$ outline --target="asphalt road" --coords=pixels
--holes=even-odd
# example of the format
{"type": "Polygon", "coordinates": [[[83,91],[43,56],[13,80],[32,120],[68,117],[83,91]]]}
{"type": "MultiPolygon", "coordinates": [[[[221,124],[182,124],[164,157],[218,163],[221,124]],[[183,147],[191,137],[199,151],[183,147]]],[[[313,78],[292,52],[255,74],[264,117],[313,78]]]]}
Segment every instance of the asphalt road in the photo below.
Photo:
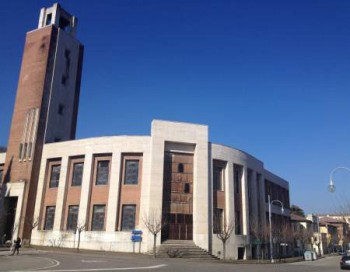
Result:
{"type": "Polygon", "coordinates": [[[105,253],[79,253],[60,250],[61,251],[23,250],[19,256],[8,256],[8,253],[2,252],[0,255],[0,271],[51,271],[61,272],[106,271],[176,271],[185,272],[190,271],[213,272],[226,271],[279,272],[319,272],[326,271],[328,272],[339,271],[339,263],[340,257],[338,256],[324,258],[316,261],[285,264],[243,264],[223,263],[219,261],[200,261],[181,259],[172,259],[154,258],[150,256],[135,254],[105,253]]]}

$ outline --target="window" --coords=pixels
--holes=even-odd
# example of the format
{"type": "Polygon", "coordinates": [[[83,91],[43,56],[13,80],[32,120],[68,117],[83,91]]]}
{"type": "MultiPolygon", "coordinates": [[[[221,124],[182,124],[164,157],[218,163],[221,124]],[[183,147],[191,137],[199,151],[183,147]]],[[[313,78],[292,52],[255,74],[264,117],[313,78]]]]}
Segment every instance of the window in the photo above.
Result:
{"type": "Polygon", "coordinates": [[[66,85],[68,78],[67,76],[63,75],[62,75],[61,79],[61,83],[62,85],[66,85]]]}
{"type": "Polygon", "coordinates": [[[216,208],[214,209],[213,220],[213,233],[215,234],[220,233],[223,229],[223,225],[224,215],[223,217],[224,212],[223,209],[216,208]]]}
{"type": "Polygon", "coordinates": [[[79,210],[79,206],[77,205],[70,205],[68,208],[67,226],[67,230],[75,231],[77,227],[78,214],[79,210]]]}
{"type": "Polygon", "coordinates": [[[55,206],[47,206],[46,208],[45,219],[44,230],[51,230],[53,229],[55,213],[55,206]]]}
{"type": "Polygon", "coordinates": [[[139,166],[139,161],[137,160],[126,160],[125,163],[125,179],[124,184],[138,184],[139,166]]]}
{"type": "Polygon", "coordinates": [[[123,205],[122,208],[122,231],[133,230],[135,227],[135,221],[136,209],[136,205],[123,205]]]}
{"type": "Polygon", "coordinates": [[[3,171],[4,170],[0,169],[0,184],[2,181],[3,171]]]}
{"type": "Polygon", "coordinates": [[[184,171],[184,164],[183,163],[179,163],[178,166],[178,171],[179,173],[183,173],[184,171]]]}
{"type": "Polygon", "coordinates": [[[28,152],[27,153],[28,159],[31,159],[32,149],[32,144],[30,141],[28,144],[28,152]]]}
{"type": "Polygon", "coordinates": [[[236,165],[234,165],[234,192],[237,194],[241,193],[240,192],[240,187],[241,175],[241,171],[240,166],[236,165]]]}
{"type": "Polygon", "coordinates": [[[71,52],[69,49],[65,49],[64,54],[65,58],[68,59],[70,58],[71,52]]]}
{"type": "Polygon", "coordinates": [[[104,230],[105,212],[105,205],[94,205],[93,208],[93,212],[91,230],[94,231],[100,231],[104,230]]]}
{"type": "Polygon", "coordinates": [[[184,186],[184,193],[190,193],[190,184],[189,183],[185,183],[184,186]]]}
{"type": "Polygon", "coordinates": [[[235,211],[235,234],[239,234],[238,235],[242,234],[241,231],[241,215],[240,211],[235,211]]]}
{"type": "Polygon", "coordinates": [[[60,174],[60,170],[61,166],[59,165],[52,165],[51,167],[50,180],[49,184],[49,188],[54,188],[58,187],[59,183],[60,174]]]}
{"type": "Polygon", "coordinates": [[[23,152],[23,159],[25,159],[27,154],[26,155],[27,149],[27,143],[24,143],[23,152]]]}
{"type": "Polygon", "coordinates": [[[58,114],[61,115],[63,115],[64,107],[64,105],[63,104],[59,104],[58,110],[58,114]]]}
{"type": "Polygon", "coordinates": [[[97,162],[97,168],[96,183],[94,184],[99,185],[104,185],[108,184],[109,168],[109,161],[107,160],[102,160],[97,162]]]}
{"type": "Polygon", "coordinates": [[[47,14],[46,21],[46,25],[50,25],[52,21],[52,14],[47,14]]]}
{"type": "Polygon", "coordinates": [[[20,143],[19,150],[19,160],[23,160],[23,143],[20,143]]]}
{"type": "Polygon", "coordinates": [[[213,172],[213,182],[214,190],[218,190],[222,191],[223,189],[223,179],[224,175],[222,174],[224,173],[223,168],[218,166],[214,166],[213,172]]]}
{"type": "Polygon", "coordinates": [[[82,182],[83,168],[84,164],[81,162],[77,163],[74,163],[73,166],[72,183],[71,185],[74,186],[81,186],[82,182]]]}

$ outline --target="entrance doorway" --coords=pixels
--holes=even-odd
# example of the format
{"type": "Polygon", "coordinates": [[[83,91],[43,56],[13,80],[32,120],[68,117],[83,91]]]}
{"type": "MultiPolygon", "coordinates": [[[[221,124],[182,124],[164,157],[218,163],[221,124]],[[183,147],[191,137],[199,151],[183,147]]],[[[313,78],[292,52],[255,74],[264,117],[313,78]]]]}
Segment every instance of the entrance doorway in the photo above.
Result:
{"type": "Polygon", "coordinates": [[[163,194],[163,217],[168,223],[162,232],[162,240],[193,240],[193,154],[187,154],[171,152],[165,152],[164,169],[163,194]]]}
{"type": "Polygon", "coordinates": [[[6,240],[10,240],[14,237],[12,237],[13,234],[17,229],[19,227],[14,225],[15,221],[15,219],[17,204],[18,197],[6,197],[4,201],[4,209],[5,213],[4,216],[4,220],[5,226],[4,233],[6,236],[6,240]]]}

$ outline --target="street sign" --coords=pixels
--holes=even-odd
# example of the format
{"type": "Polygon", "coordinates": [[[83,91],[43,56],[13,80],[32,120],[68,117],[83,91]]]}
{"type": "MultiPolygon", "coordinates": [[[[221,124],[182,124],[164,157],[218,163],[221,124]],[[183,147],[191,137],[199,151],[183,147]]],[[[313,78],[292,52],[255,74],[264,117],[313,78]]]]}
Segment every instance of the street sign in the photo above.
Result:
{"type": "Polygon", "coordinates": [[[132,233],[134,235],[142,235],[142,230],[133,230],[132,233]]]}
{"type": "Polygon", "coordinates": [[[141,250],[142,235],[142,231],[140,230],[133,230],[132,233],[131,240],[133,244],[133,252],[135,252],[135,243],[139,243],[139,254],[141,250]]]}
{"type": "Polygon", "coordinates": [[[131,237],[132,242],[142,242],[142,236],[134,235],[131,237]]]}
{"type": "Polygon", "coordinates": [[[255,239],[253,242],[253,244],[258,245],[262,244],[262,241],[259,239],[255,239]]]}

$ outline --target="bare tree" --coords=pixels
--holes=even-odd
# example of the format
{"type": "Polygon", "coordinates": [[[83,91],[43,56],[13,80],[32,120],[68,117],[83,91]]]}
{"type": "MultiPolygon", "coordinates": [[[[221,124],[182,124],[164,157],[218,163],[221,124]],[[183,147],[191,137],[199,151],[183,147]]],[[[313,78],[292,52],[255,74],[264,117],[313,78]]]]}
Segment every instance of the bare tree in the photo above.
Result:
{"type": "Polygon", "coordinates": [[[153,236],[153,256],[156,257],[156,242],[158,233],[167,225],[167,221],[165,217],[163,217],[159,211],[157,211],[153,210],[151,213],[142,218],[144,224],[151,233],[153,236]]]}
{"type": "Polygon", "coordinates": [[[312,239],[313,235],[313,230],[312,232],[311,228],[305,227],[307,228],[303,227],[300,226],[297,230],[293,232],[294,239],[298,241],[299,241],[302,246],[302,249],[305,250],[307,244],[311,244],[312,239]]]}
{"type": "Polygon", "coordinates": [[[78,224],[76,228],[76,232],[78,233],[77,251],[78,253],[80,249],[80,242],[81,232],[83,232],[86,228],[86,224],[84,223],[80,224],[78,224]]]}
{"type": "Polygon", "coordinates": [[[257,256],[259,261],[261,255],[262,259],[264,259],[264,250],[262,246],[262,245],[266,245],[268,243],[269,235],[269,227],[268,225],[258,221],[259,220],[255,217],[251,217],[250,222],[250,233],[253,241],[253,239],[254,239],[257,245],[257,256]]]}
{"type": "MultiPolygon", "coordinates": [[[[39,217],[32,217],[32,218],[25,220],[26,224],[31,228],[31,231],[39,225],[39,217]]],[[[31,243],[31,236],[30,234],[28,242],[28,246],[30,247],[31,243]]]]}
{"type": "Polygon", "coordinates": [[[235,228],[234,222],[233,221],[227,222],[225,216],[222,217],[222,213],[221,215],[218,210],[217,210],[214,217],[214,232],[218,238],[222,243],[223,251],[223,259],[225,262],[226,258],[226,243],[227,241],[230,237],[232,233],[235,228]]]}

